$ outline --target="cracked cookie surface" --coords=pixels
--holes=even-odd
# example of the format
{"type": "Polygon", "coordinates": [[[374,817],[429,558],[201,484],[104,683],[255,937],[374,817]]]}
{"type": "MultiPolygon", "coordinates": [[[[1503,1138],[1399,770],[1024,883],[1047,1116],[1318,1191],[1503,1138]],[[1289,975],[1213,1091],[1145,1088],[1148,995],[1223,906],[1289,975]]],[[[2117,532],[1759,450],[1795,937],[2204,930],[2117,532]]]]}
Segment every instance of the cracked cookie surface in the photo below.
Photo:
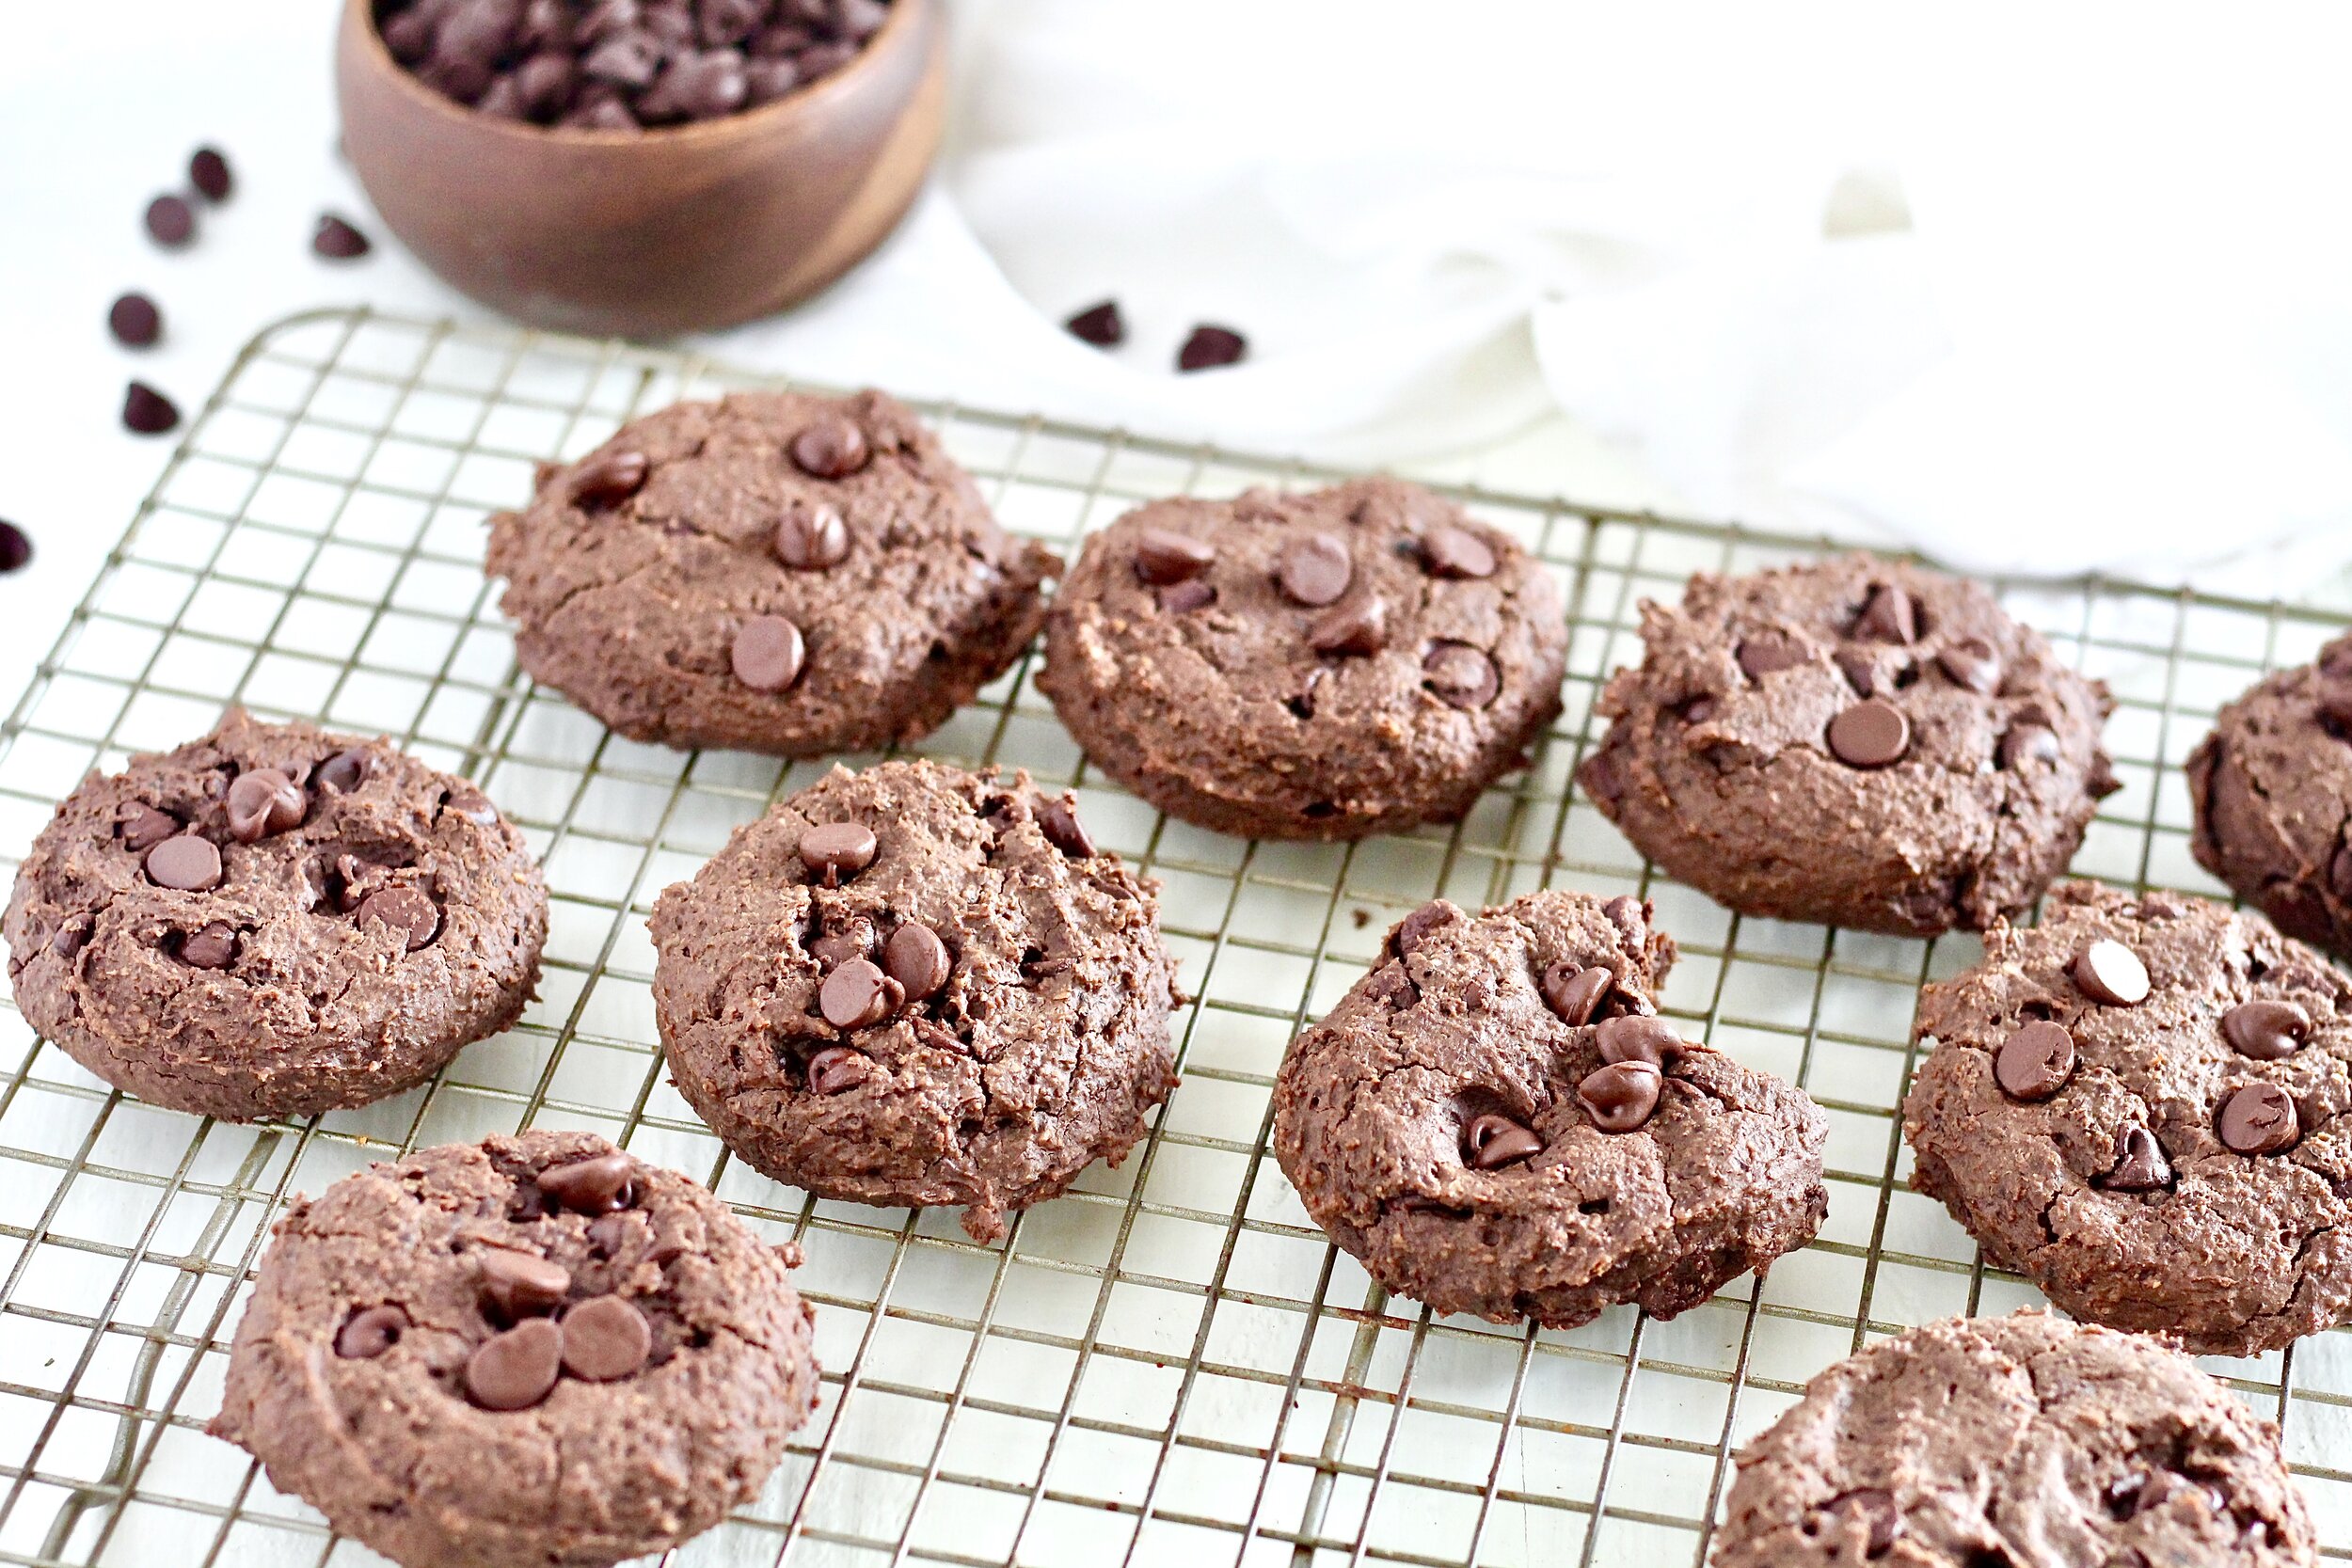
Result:
{"type": "Polygon", "coordinates": [[[2035,928],[1994,927],[1982,964],[1922,992],[1914,1036],[1933,1043],[1904,1104],[1904,1130],[1916,1156],[1913,1185],[1944,1202],[1997,1263],[2026,1275],[2070,1314],[2118,1328],[2169,1334],[2198,1354],[2248,1354],[2274,1349],[2352,1317],[2352,980],[2263,920],[2212,902],[2158,891],[2140,896],[2087,882],[2053,888],[2035,928]]]}
{"type": "Polygon", "coordinates": [[[527,507],[493,518],[485,571],[508,580],[500,608],[516,625],[516,656],[525,669],[627,737],[681,747],[730,747],[791,756],[876,749],[928,734],[1017,658],[1041,622],[1040,582],[1059,571],[1059,558],[998,528],[969,478],[901,404],[871,390],[843,399],[763,391],[675,405],[633,421],[580,462],[545,470],[527,507]]]}
{"type": "Polygon", "coordinates": [[[1565,634],[1558,591],[1547,570],[1506,534],[1414,484],[1375,477],[1304,495],[1252,491],[1228,501],[1179,498],[1146,504],[1089,539],[1050,610],[1040,686],[1093,762],[1164,812],[1215,831],[1266,838],[1350,839],[1461,816],[1495,779],[1517,766],[1558,711],[1565,634]]]}
{"type": "Polygon", "coordinates": [[[2028,1313],[1930,1323],[1874,1345],[1813,1377],[1801,1400],[1742,1451],[1709,1568],[1803,1568],[1883,1562],[1888,1568],[2305,1568],[2317,1555],[2308,1514],[2286,1469],[2277,1430],[2185,1358],[2150,1340],[2028,1313]]]}
{"type": "Polygon", "coordinates": [[[1807,1242],[1826,1212],[1820,1163],[1827,1123],[1801,1091],[1679,1036],[1656,1015],[1653,997],[1675,956],[1644,901],[1543,891],[1473,916],[1443,899],[1424,906],[1391,930],[1376,966],[1290,1048],[1275,1085],[1274,1152],[1314,1220],[1385,1286],[1441,1310],[1572,1327],[1624,1301],[1667,1318],[1706,1299],[1726,1281],[1807,1242]]]}
{"type": "Polygon", "coordinates": [[[535,987],[548,918],[544,880],[521,836],[476,787],[375,739],[333,735],[303,723],[269,723],[232,709],[212,733],[167,753],[135,756],[121,773],[89,776],[62,802],[20,867],[5,924],[16,999],[30,1024],[103,1079],[158,1105],[237,1121],[369,1103],[422,1082],[468,1043],[510,1027],[535,987]]]}
{"type": "Polygon", "coordinates": [[[757,1492],[818,1396],[810,1312],[788,1280],[797,1251],[768,1245],[701,1185],[587,1133],[539,1131],[430,1149],[367,1168],[289,1208],[262,1259],[232,1347],[220,1411],[208,1429],[259,1457],[276,1487],[309,1500],[337,1528],[409,1568],[517,1562],[593,1568],[663,1549],[708,1528],[757,1492]]]}
{"type": "Polygon", "coordinates": [[[834,772],[740,829],[691,881],[668,888],[654,908],[656,1015],[677,1088],[728,1145],[766,1175],[824,1196],[881,1204],[962,1205],[964,1228],[981,1241],[1003,1234],[1006,1213],[1057,1195],[1093,1160],[1121,1161],[1170,1087],[1174,968],[1159,936],[1153,887],[1091,843],[1068,797],[1045,798],[1027,780],[909,760],[834,772]]]}
{"type": "Polygon", "coordinates": [[[1854,555],[1740,578],[1694,575],[1677,607],[1643,604],[1644,663],[1612,677],[1597,707],[1613,724],[1578,776],[1587,794],[1644,854],[1677,879],[1742,912],[1911,935],[1976,927],[2025,908],[2072,859],[2100,798],[2116,788],[2099,735],[2111,703],[2104,687],[2061,664],[2042,635],[2012,621],[1981,585],[1894,562],[1854,555]]]}

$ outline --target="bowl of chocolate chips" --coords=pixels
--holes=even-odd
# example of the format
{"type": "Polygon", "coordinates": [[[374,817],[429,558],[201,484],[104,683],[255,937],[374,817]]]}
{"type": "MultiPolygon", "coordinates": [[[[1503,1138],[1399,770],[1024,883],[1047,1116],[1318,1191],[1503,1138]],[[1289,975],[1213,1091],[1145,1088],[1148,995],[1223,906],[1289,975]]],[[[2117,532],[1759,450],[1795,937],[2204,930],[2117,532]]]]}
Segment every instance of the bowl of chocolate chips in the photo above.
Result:
{"type": "Polygon", "coordinates": [[[731,325],[780,309],[824,287],[882,242],[911,204],[936,150],[945,112],[946,35],[938,0],[347,0],[338,43],[337,77],[346,154],[387,226],[444,280],[478,300],[535,325],[651,339],[731,325]]]}

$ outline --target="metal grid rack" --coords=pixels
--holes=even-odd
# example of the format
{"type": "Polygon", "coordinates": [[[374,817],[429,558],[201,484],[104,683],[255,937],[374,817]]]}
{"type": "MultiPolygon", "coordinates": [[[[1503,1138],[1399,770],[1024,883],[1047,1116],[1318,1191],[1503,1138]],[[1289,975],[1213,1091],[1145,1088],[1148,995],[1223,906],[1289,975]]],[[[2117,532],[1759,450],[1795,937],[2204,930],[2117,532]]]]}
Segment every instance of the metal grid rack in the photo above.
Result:
{"type": "MultiPolygon", "coordinates": [[[[485,785],[547,861],[553,913],[541,998],[515,1031],[468,1050],[431,1085],[310,1123],[236,1127],[153,1110],[110,1090],[0,1011],[0,1563],[373,1563],[230,1447],[204,1436],[246,1278],[285,1198],[414,1147],[534,1124],[594,1128],[707,1181],[768,1235],[804,1243],[824,1398],[759,1501],[671,1558],[690,1565],[1105,1564],[1695,1564],[1743,1441],[1788,1405],[1805,1378],[1875,1337],[1935,1317],[2030,1302],[1933,1204],[1909,1192],[1898,1119],[1915,988],[1970,961],[1973,940],[1922,942],[1735,917],[1650,871],[1569,784],[1599,679],[1637,653],[1632,611],[1697,568],[1745,570],[1823,552],[1824,545],[1457,488],[1559,571],[1573,618],[1565,713],[1527,770],[1490,791],[1461,826],[1346,847],[1248,844],[1167,822],[1089,769],[1019,667],[914,751],[1074,783],[1096,837],[1164,879],[1163,923],[1196,1002],[1179,1020],[1183,1083],[1135,1155],[977,1246],[944,1214],[815,1201],[735,1164],[663,1080],[650,1006],[649,904],[816,766],[629,745],[521,677],[479,565],[484,515],[526,494],[534,460],[580,453],[637,411],[757,380],[678,354],[333,311],[264,331],[209,402],[0,736],[0,847],[20,850],[82,773],[202,731],[227,701],[385,734],[485,785]],[[1267,1153],[1269,1083],[1287,1039],[1359,976],[1392,918],[1438,893],[1475,906],[1547,884],[1649,893],[1684,949],[1665,1009],[1742,1060],[1800,1082],[1829,1112],[1830,1216],[1815,1244],[1667,1324],[1622,1308],[1565,1334],[1438,1318],[1380,1291],[1313,1227],[1267,1153]]],[[[2216,707],[2270,666],[2305,659],[2341,623],[2318,612],[2095,582],[1996,587],[2121,700],[2108,737],[2122,777],[2075,864],[2084,875],[2219,893],[2188,858],[2180,762],[2216,707]]],[[[1144,498],[1320,480],[1317,471],[1023,418],[925,408],[1010,527],[1068,545],[1144,498]]],[[[2352,1333],[2330,1332],[2282,1354],[2207,1365],[2281,1425],[2331,1558],[2352,1557],[2352,1333]]]]}

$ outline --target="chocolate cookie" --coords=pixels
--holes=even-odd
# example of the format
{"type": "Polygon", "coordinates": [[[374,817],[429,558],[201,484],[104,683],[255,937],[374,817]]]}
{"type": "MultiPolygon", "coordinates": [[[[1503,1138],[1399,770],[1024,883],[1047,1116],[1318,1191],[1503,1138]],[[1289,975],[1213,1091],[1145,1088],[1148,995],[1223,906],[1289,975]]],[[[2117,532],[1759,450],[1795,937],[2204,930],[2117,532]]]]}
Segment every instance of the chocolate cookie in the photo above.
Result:
{"type": "Polygon", "coordinates": [[[1381,960],[1326,1018],[1295,1039],[1275,1085],[1274,1151],[1312,1217],[1382,1285],[1440,1309],[1566,1328],[1627,1301],[1665,1319],[1703,1301],[1726,1281],[1808,1241],[1827,1210],[1820,1165],[1827,1122],[1804,1093],[1679,1036],[1650,1001],[1675,957],[1643,901],[1540,891],[1473,917],[1442,899],[1421,908],[1390,931],[1381,960]]]}
{"type": "Polygon", "coordinates": [[[1390,479],[1366,479],[1304,496],[1251,491],[1232,501],[1171,499],[1141,507],[1089,540],[1048,617],[1045,663],[1036,681],[1093,762],[1161,810],[1201,826],[1244,836],[1344,840],[1460,816],[1496,777],[1525,763],[1525,752],[1557,713],[1565,637],[1559,594],[1549,574],[1510,538],[1418,487],[1390,479]]]}
{"type": "Polygon", "coordinates": [[[2328,644],[2315,663],[2271,674],[2225,708],[2185,765],[2197,820],[2191,848],[2198,862],[2264,911],[2287,933],[2352,956],[2352,634],[2328,644]]]}
{"type": "Polygon", "coordinates": [[[1644,854],[1677,879],[1745,913],[1926,936],[1959,925],[1975,929],[2027,906],[2074,856],[2099,799],[2117,787],[2099,739],[2111,703],[2104,687],[2061,665],[2041,635],[2011,621],[1981,585],[1861,554],[1740,578],[1693,576],[1679,607],[1643,605],[1644,664],[1613,676],[1597,706],[1614,722],[1578,777],[1587,793],[1644,854]]]}
{"type": "Polygon", "coordinates": [[[2312,1528],[2282,1459],[2278,1430],[2184,1357],[2152,1341],[2030,1313],[1933,1323],[1873,1345],[1814,1377],[1802,1399],[1744,1450],[1709,1560],[1712,1568],[1789,1568],[1871,1563],[1906,1568],[2300,1568],[2316,1560],[2312,1528]]]}
{"type": "Polygon", "coordinates": [[[540,1131],[434,1148],[358,1172],[289,1209],[262,1260],[232,1347],[220,1411],[207,1429],[261,1459],[274,1486],[308,1500],[337,1528],[409,1568],[524,1562],[589,1568],[662,1550],[707,1528],[757,1492],[818,1395],[810,1311],[788,1280],[798,1248],[768,1246],[694,1180],[641,1161],[590,1133],[540,1131]]]}
{"type": "Polygon", "coordinates": [[[333,735],[303,723],[267,723],[232,709],[213,733],[167,753],[135,756],[120,774],[89,776],[58,808],[20,867],[5,923],[16,1002],[31,1025],[100,1077],[155,1104],[234,1121],[370,1103],[425,1080],[467,1044],[512,1026],[533,991],[548,922],[545,884],[519,834],[477,788],[377,740],[333,735]]]}
{"type": "Polygon", "coordinates": [[[2198,1354],[2258,1354],[2352,1317],[2352,983],[2314,952],[2221,905],[2162,892],[2140,896],[2073,881],[2053,889],[2038,927],[1990,931],[1981,965],[1923,992],[1915,1032],[1934,1044],[1904,1103],[1905,1132],[1915,1153],[1915,1187],[1943,1201],[1996,1262],[2026,1275],[2070,1314],[2114,1327],[2169,1334],[2198,1354]]]}
{"type": "Polygon", "coordinates": [[[971,481],[900,404],[871,391],[840,400],[791,393],[739,393],[717,403],[681,404],[630,423],[580,463],[546,470],[528,508],[493,518],[485,570],[509,581],[500,606],[516,624],[516,655],[524,669],[629,738],[685,747],[732,747],[792,756],[876,749],[928,734],[1021,654],[1040,622],[1039,583],[1061,567],[1052,552],[1007,535],[993,521],[971,481]]]}
{"type": "Polygon", "coordinates": [[[1068,796],[1041,797],[1021,772],[1009,781],[918,760],[834,772],[740,829],[691,881],[666,889],[653,911],[656,1016],[677,1088],[729,1147],[762,1172],[821,1195],[883,1204],[963,1204],[965,1230],[982,1242],[1003,1234],[1006,1213],[1055,1196],[1096,1158],[1116,1164],[1142,1133],[1146,1116],[1173,1087],[1168,1014],[1178,999],[1157,925],[1154,888],[1092,844],[1068,796]]]}

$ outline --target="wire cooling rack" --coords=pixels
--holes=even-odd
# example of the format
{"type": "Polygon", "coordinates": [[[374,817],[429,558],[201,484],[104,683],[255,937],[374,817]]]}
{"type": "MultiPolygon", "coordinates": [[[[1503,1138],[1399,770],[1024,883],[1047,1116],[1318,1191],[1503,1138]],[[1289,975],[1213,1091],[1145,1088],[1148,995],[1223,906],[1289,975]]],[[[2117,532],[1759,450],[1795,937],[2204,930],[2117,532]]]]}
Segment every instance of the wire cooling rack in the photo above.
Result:
{"type": "MultiPolygon", "coordinates": [[[[1638,654],[1634,608],[1699,568],[1746,570],[1822,552],[1823,545],[1474,491],[1454,493],[1558,570],[1573,620],[1565,713],[1527,770],[1488,792],[1461,826],[1346,847],[1248,844],[1165,821],[1089,768],[1020,667],[914,751],[1075,784],[1093,833],[1163,879],[1163,924],[1196,1003],[1179,1018],[1183,1083],[1134,1155],[977,1246],[948,1214],[815,1201],[735,1164],[663,1080],[650,1000],[649,904],[818,766],[628,744],[522,677],[479,568],[485,514],[527,495],[534,460],[580,454],[637,411],[757,381],[676,354],[341,312],[294,318],[258,338],[208,404],[0,735],[0,845],[15,856],[84,772],[202,732],[227,702],[394,737],[485,785],[546,860],[553,910],[541,998],[512,1033],[470,1048],[425,1088],[309,1123],[236,1127],[151,1109],[114,1092],[0,1013],[0,1563],[345,1564],[377,1561],[205,1434],[247,1275],[286,1197],[412,1148],[535,1124],[595,1129],[709,1182],[767,1235],[802,1241],[824,1372],[822,1402],[758,1501],[672,1558],[694,1565],[1151,1564],[1683,1565],[1702,1560],[1738,1446],[1788,1405],[1806,1377],[1875,1338],[1935,1317],[2030,1302],[1932,1203],[1909,1192],[1898,1118],[1915,989],[1975,957],[1973,940],[1908,941],[1737,917],[1659,878],[1569,785],[1600,678],[1638,654]],[[1669,1323],[1623,1308],[1565,1334],[1438,1318],[1383,1292],[1313,1227],[1267,1152],[1269,1083],[1286,1041],[1361,974],[1391,920],[1438,893],[1472,906],[1548,884],[1651,895],[1683,949],[1665,1009],[1744,1061],[1801,1083],[1828,1111],[1831,1208],[1818,1242],[1669,1323]]],[[[2305,660],[2340,623],[2315,612],[2094,582],[1998,585],[2007,603],[2120,697],[2108,736],[2121,779],[2075,863],[2085,875],[2219,893],[2189,858],[2181,762],[2215,708],[2272,665],[2305,660]]],[[[1009,526],[1067,546],[1142,499],[1319,480],[1318,472],[1046,421],[927,407],[1009,526]]],[[[2335,1331],[2263,1358],[2206,1363],[2283,1429],[2331,1558],[2352,1555],[2352,1334],[2335,1331]]]]}

